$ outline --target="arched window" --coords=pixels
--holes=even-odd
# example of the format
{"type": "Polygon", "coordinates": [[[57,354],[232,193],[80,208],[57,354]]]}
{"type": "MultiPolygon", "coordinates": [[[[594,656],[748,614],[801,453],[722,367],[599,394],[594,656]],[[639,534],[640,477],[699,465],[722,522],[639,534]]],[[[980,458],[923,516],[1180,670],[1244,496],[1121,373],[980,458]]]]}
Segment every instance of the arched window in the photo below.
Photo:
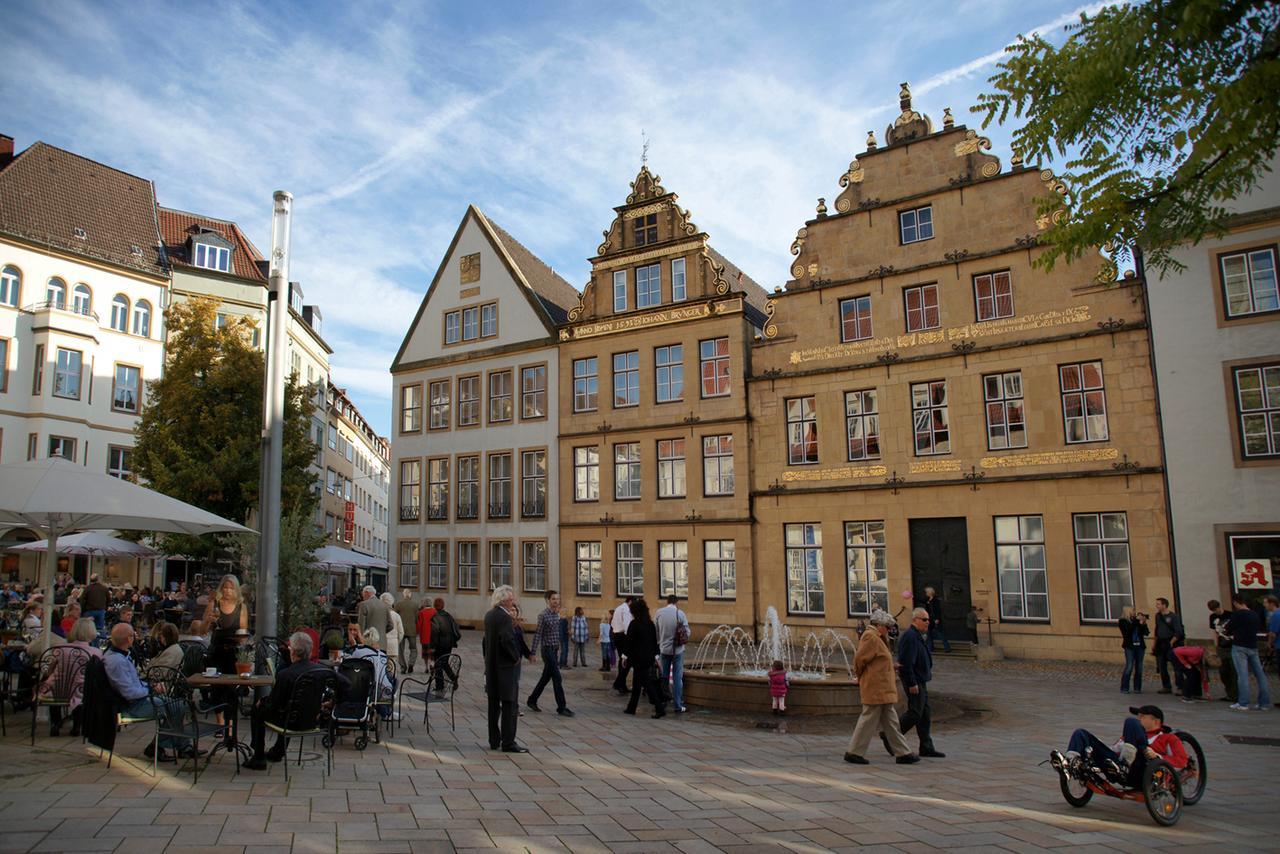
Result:
{"type": "Polygon", "coordinates": [[[65,309],[67,305],[67,287],[64,281],[56,277],[52,277],[47,281],[46,300],[49,305],[56,308],[65,309]]]}
{"type": "Polygon", "coordinates": [[[141,300],[134,306],[133,317],[133,334],[149,338],[150,328],[151,306],[146,300],[141,300]]]}
{"type": "Polygon", "coordinates": [[[111,320],[111,327],[117,331],[128,332],[128,322],[130,307],[130,303],[127,297],[122,294],[117,294],[113,299],[112,303],[111,320]]]}
{"type": "Polygon", "coordinates": [[[0,273],[0,304],[17,307],[19,303],[21,286],[21,272],[13,266],[6,266],[0,273]]]}
{"type": "Polygon", "coordinates": [[[85,283],[78,283],[75,287],[73,293],[73,309],[76,313],[88,316],[91,312],[92,297],[90,288],[85,283]]]}

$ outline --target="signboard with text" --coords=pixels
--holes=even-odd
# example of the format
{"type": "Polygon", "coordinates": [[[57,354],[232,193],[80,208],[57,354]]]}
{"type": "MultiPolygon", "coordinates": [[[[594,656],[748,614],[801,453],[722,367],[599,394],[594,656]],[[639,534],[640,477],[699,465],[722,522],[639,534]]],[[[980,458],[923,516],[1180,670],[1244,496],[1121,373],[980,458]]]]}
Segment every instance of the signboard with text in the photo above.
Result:
{"type": "Polygon", "coordinates": [[[355,517],[355,504],[352,500],[345,503],[344,520],[344,533],[343,540],[349,543],[354,540],[355,517]]]}
{"type": "Polygon", "coordinates": [[[1271,564],[1270,559],[1246,558],[1235,560],[1235,582],[1238,590],[1270,590],[1273,586],[1271,564]]]}

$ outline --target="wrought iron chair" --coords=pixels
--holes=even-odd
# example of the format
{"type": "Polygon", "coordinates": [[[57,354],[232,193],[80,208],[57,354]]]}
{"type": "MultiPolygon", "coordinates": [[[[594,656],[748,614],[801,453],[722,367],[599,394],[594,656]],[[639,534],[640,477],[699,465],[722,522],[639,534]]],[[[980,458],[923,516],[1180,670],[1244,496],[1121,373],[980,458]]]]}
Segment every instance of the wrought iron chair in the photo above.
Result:
{"type": "Polygon", "coordinates": [[[198,784],[200,769],[199,741],[203,737],[227,738],[231,727],[230,718],[223,724],[199,720],[192,690],[179,668],[153,667],[146,672],[146,679],[152,700],[157,710],[154,720],[156,725],[153,747],[153,775],[157,774],[160,751],[159,743],[162,736],[189,740],[191,744],[194,780],[198,784]]]}
{"type": "Polygon", "coordinates": [[[429,710],[432,705],[439,705],[447,701],[449,705],[451,731],[456,731],[454,698],[460,682],[461,658],[459,654],[451,654],[437,661],[432,670],[420,678],[412,675],[402,679],[398,687],[397,705],[402,717],[404,696],[423,702],[424,709],[423,721],[430,736],[429,710]],[[411,685],[420,686],[422,691],[412,691],[406,690],[411,685]],[[438,683],[442,689],[438,691],[433,690],[433,685],[438,683]]]}
{"type": "Polygon", "coordinates": [[[83,691],[84,670],[90,655],[86,650],[74,646],[62,645],[46,650],[40,657],[36,665],[32,704],[31,743],[34,747],[38,713],[41,708],[49,708],[51,723],[57,718],[60,710],[69,708],[77,689],[83,691]]]}
{"type": "MultiPolygon", "coordinates": [[[[335,738],[332,714],[326,715],[325,707],[335,694],[338,680],[334,673],[314,670],[300,674],[295,680],[286,710],[283,725],[269,720],[264,721],[266,728],[284,737],[298,739],[297,765],[302,764],[302,738],[320,736],[326,759],[325,774],[332,772],[332,750],[335,738]]],[[[287,751],[283,762],[286,782],[290,777],[287,751]]]]}

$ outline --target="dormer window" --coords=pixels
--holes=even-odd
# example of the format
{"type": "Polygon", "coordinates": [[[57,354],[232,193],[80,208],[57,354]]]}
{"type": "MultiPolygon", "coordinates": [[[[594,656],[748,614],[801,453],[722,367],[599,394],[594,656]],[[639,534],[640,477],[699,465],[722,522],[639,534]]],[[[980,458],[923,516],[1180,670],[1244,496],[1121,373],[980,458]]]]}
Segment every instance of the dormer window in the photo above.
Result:
{"type": "Polygon", "coordinates": [[[203,241],[193,243],[193,264],[198,267],[221,272],[230,272],[230,247],[203,241]]]}
{"type": "Polygon", "coordinates": [[[652,244],[658,241],[657,214],[648,214],[637,217],[634,222],[634,245],[638,247],[652,244]]]}

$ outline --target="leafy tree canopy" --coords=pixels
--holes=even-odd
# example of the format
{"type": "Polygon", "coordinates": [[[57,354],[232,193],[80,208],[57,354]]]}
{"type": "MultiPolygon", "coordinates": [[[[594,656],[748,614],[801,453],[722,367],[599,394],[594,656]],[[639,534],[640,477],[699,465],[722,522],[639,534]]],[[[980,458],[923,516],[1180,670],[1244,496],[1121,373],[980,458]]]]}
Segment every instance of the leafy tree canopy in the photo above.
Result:
{"type": "MultiPolygon", "coordinates": [[[[200,299],[175,303],[166,311],[167,339],[164,376],[148,383],[148,402],[135,429],[134,466],[138,477],[152,488],[226,518],[244,523],[258,506],[263,412],[264,355],[251,345],[252,324],[244,317],[215,329],[217,301],[200,299]]],[[[319,498],[311,490],[314,477],[307,469],[316,451],[309,435],[311,402],[292,377],[287,384],[282,475],[282,513],[310,519],[319,498]]],[[[207,558],[219,547],[215,538],[166,535],[160,545],[169,552],[207,558]]]]}
{"type": "Polygon", "coordinates": [[[1228,214],[1222,203],[1256,188],[1280,141],[1280,4],[1266,0],[1152,0],[1146,3],[1103,8],[1093,18],[1084,14],[1060,48],[1038,36],[1019,38],[990,81],[997,91],[982,95],[972,111],[983,114],[983,127],[1013,117],[1025,123],[1013,135],[1013,148],[1032,163],[1072,156],[1060,178],[1066,191],[1062,197],[1046,200],[1044,210],[1065,207],[1068,215],[1046,233],[1047,249],[1037,261],[1050,269],[1058,259],[1073,260],[1100,246],[1110,246],[1121,264],[1140,246],[1147,264],[1162,275],[1181,266],[1169,254],[1174,247],[1224,233],[1228,214]]]}

